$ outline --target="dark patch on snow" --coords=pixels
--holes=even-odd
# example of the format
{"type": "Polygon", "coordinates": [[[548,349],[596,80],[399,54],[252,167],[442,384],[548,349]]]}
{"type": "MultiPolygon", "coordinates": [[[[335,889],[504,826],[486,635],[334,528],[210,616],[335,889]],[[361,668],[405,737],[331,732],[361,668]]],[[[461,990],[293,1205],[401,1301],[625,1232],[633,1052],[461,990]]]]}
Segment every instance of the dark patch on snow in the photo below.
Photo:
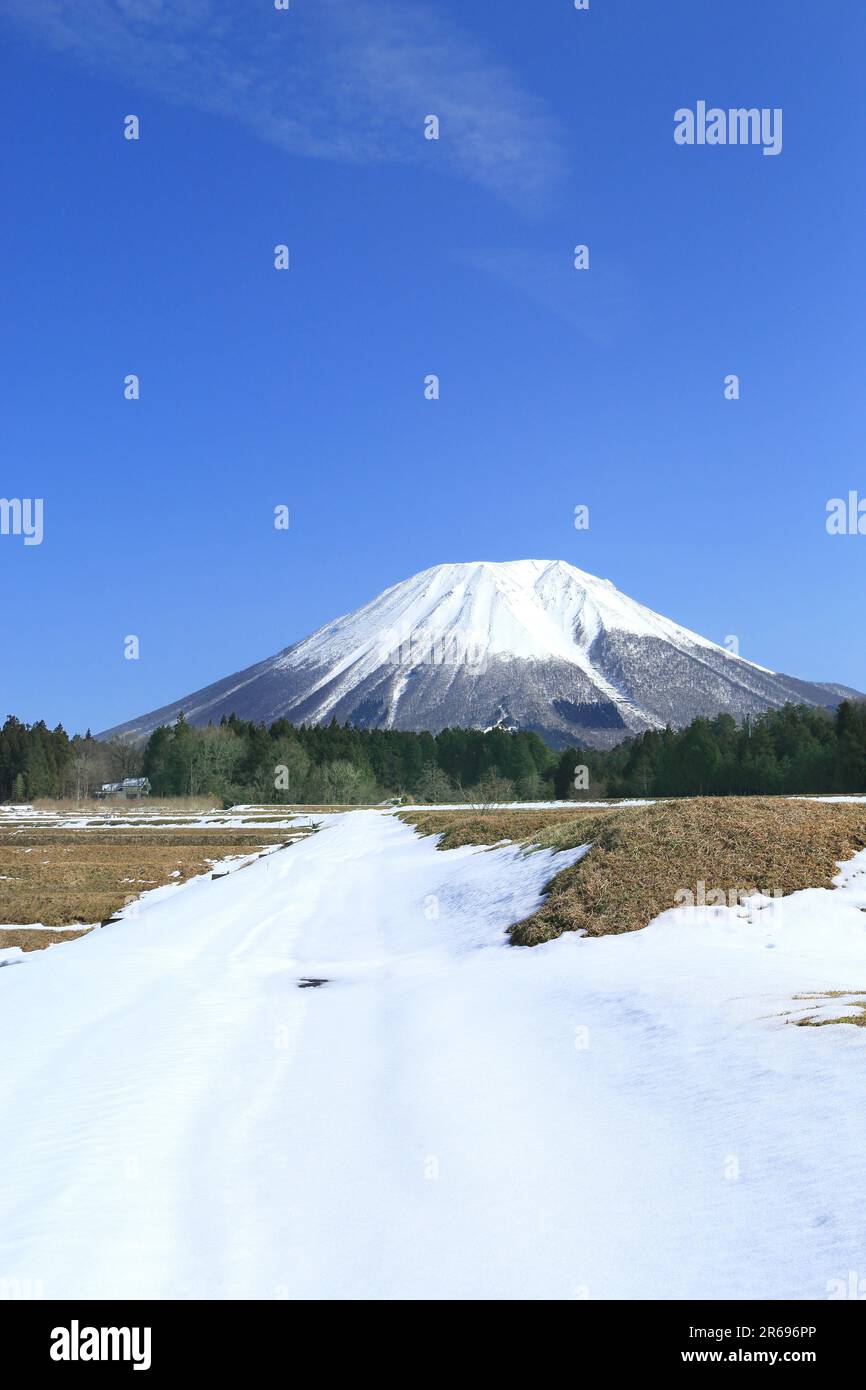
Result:
{"type": "Polygon", "coordinates": [[[611,702],[574,702],[561,698],[552,701],[553,707],[561,717],[573,724],[592,729],[627,728],[615,704],[611,702]]]}
{"type": "Polygon", "coordinates": [[[358,704],[354,709],[349,717],[348,722],[363,728],[375,728],[386,720],[387,708],[383,700],[373,697],[369,697],[358,704]]]}

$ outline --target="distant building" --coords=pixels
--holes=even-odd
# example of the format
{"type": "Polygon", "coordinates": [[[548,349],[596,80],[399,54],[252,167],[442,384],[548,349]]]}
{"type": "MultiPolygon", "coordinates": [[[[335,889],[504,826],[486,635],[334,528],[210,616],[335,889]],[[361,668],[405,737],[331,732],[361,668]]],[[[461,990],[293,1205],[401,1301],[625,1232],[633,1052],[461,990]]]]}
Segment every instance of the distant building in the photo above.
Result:
{"type": "Polygon", "coordinates": [[[128,800],[141,798],[150,794],[152,785],[146,777],[139,778],[127,778],[119,782],[102,784],[101,788],[96,794],[99,799],[105,799],[116,797],[128,800]]]}

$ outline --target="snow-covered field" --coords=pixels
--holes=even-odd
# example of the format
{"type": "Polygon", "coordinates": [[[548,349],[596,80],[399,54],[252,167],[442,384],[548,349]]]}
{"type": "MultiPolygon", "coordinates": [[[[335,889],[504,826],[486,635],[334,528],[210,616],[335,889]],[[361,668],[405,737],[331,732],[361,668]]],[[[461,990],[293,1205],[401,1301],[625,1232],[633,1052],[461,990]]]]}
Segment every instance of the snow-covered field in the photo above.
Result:
{"type": "Polygon", "coordinates": [[[845,868],[836,887],[742,908],[673,909],[641,933],[591,940],[568,936],[530,950],[506,946],[504,927],[533,910],[549,877],[581,854],[464,848],[441,853],[385,811],[323,816],[320,832],[218,881],[199,879],[141,904],[136,917],[42,952],[10,958],[0,976],[0,1278],[40,1287],[46,1297],[821,1298],[865,1272],[866,1028],[790,1026],[802,1012],[851,1013],[844,1000],[797,1002],[798,993],[866,990],[866,853],[845,868]]]}
{"type": "Polygon", "coordinates": [[[154,809],[146,803],[96,804],[92,810],[61,811],[37,808],[31,805],[0,805],[0,829],[9,829],[13,834],[18,827],[23,832],[35,827],[44,828],[103,832],[107,829],[134,828],[142,831],[183,829],[190,830],[213,828],[231,829],[263,827],[272,830],[309,825],[314,816],[305,813],[299,817],[282,806],[234,806],[228,811],[186,811],[154,809]]]}

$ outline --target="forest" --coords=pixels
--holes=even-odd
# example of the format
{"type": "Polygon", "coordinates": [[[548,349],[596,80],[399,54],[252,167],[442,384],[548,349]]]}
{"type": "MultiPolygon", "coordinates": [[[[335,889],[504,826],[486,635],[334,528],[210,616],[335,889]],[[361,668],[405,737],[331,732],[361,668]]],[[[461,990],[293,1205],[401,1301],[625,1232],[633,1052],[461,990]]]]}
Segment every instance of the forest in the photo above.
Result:
{"type": "Polygon", "coordinates": [[[22,802],[42,798],[82,799],[94,795],[103,782],[147,775],[153,796],[211,796],[228,805],[241,802],[297,804],[369,804],[400,797],[427,803],[707,795],[854,793],[866,791],[866,702],[845,701],[834,712],[791,704],[738,723],[730,715],[695,719],[687,728],[652,730],[605,751],[576,746],[555,752],[530,731],[446,729],[436,735],[338,725],[296,727],[281,718],[268,727],[231,717],[199,729],[180,716],[175,725],[158,728],[144,744],[94,739],[90,733],[70,737],[60,725],[51,731],[43,721],[28,726],[11,715],[0,730],[0,801],[22,802]]]}

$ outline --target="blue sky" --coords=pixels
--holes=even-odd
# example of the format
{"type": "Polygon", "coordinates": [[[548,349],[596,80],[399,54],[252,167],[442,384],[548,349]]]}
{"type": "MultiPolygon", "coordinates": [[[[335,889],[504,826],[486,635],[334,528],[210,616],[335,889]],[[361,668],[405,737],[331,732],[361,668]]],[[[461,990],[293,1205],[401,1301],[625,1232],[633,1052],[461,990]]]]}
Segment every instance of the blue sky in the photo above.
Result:
{"type": "Polygon", "coordinates": [[[423,567],[465,559],[563,558],[612,580],[628,594],[718,642],[735,633],[743,655],[787,673],[866,686],[862,610],[866,536],[828,536],[826,500],[865,488],[866,336],[863,277],[866,8],[764,0],[592,2],[582,13],[568,1],[294,0],[286,13],[266,1],[0,0],[3,60],[5,369],[0,377],[3,497],[44,497],[46,534],[41,547],[0,535],[4,627],[0,713],[97,730],[151,709],[270,654],[423,567]],[[772,159],[755,147],[677,147],[674,110],[697,104],[783,108],[784,150],[772,159]],[[572,269],[575,244],[590,245],[590,271],[572,269]],[[273,270],[275,244],[290,245],[291,270],[273,270]],[[126,374],[141,376],[141,400],[123,400],[126,374]],[[424,400],[426,374],[441,376],[441,400],[424,400]],[[440,115],[440,141],[423,140],[426,115],[440,115]],[[741,399],[724,400],[726,374],[741,376],[741,399]],[[123,139],[125,115],[141,118],[140,141],[123,139]],[[273,529],[275,505],[290,507],[290,531],[273,529]],[[590,506],[590,530],[574,530],[575,505],[590,506]],[[141,660],[124,660],[126,635],[140,637],[141,660]]]}

